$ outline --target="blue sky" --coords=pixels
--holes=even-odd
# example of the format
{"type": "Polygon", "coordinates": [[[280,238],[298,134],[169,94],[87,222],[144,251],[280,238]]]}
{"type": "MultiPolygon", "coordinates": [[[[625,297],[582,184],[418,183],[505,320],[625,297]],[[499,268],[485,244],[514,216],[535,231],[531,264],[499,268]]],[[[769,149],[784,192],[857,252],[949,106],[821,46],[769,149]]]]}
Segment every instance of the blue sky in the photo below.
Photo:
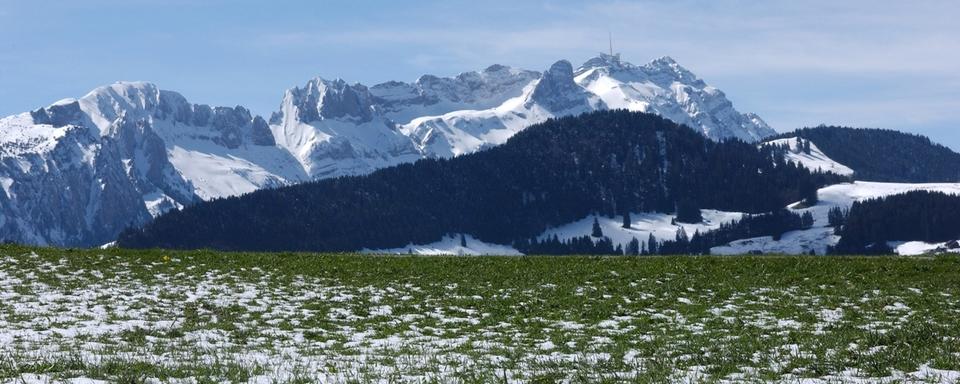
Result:
{"type": "Polygon", "coordinates": [[[145,80],[184,94],[191,102],[219,105],[244,105],[265,116],[278,107],[283,91],[318,76],[372,84],[388,80],[412,81],[422,74],[452,75],[498,63],[541,71],[560,58],[577,64],[607,48],[607,32],[613,33],[615,49],[636,65],[667,54],[727,94],[741,112],[756,112],[778,131],[823,123],[896,129],[924,134],[960,150],[960,22],[960,2],[954,1],[633,1],[358,1],[96,0],[54,1],[0,0],[0,115],[8,115],[47,105],[64,97],[79,97],[94,87],[120,80],[145,80]]]}

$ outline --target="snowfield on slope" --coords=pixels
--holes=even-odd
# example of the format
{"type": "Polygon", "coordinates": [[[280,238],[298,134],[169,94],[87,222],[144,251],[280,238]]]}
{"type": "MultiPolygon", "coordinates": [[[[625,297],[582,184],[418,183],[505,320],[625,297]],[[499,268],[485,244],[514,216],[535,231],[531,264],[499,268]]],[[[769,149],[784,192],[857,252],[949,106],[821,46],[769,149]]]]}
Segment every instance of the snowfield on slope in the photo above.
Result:
{"type": "MultiPolygon", "coordinates": [[[[713,210],[701,210],[704,221],[700,223],[674,223],[675,215],[658,213],[631,213],[631,228],[622,228],[623,216],[608,217],[590,215],[580,220],[550,229],[537,236],[540,241],[555,236],[562,241],[576,237],[591,236],[593,219],[596,218],[602,229],[603,235],[610,238],[615,245],[625,246],[634,238],[645,244],[652,233],[659,241],[675,239],[678,229],[683,228],[690,237],[697,231],[704,232],[719,228],[722,223],[738,220],[742,217],[742,213],[713,210]]],[[[521,253],[511,246],[480,241],[471,235],[465,235],[467,247],[460,246],[460,235],[448,236],[429,244],[411,244],[393,249],[361,250],[365,253],[384,254],[451,255],[520,255],[521,253]]]]}
{"type": "Polygon", "coordinates": [[[839,175],[848,176],[852,176],[855,172],[845,165],[835,161],[827,156],[818,148],[814,142],[810,141],[810,154],[807,153],[798,148],[795,137],[766,141],[760,145],[787,145],[789,148],[785,156],[787,160],[795,162],[804,167],[813,171],[820,170],[824,172],[831,172],[839,175]]]}
{"type": "Polygon", "coordinates": [[[704,209],[700,211],[704,220],[700,223],[683,223],[675,222],[676,216],[672,214],[654,213],[630,213],[631,228],[623,228],[623,215],[611,217],[591,215],[577,221],[547,230],[537,237],[541,241],[555,236],[562,241],[577,237],[592,235],[592,225],[595,217],[601,228],[603,235],[610,238],[615,246],[619,244],[625,247],[634,237],[643,244],[652,233],[659,241],[674,239],[680,227],[691,237],[696,231],[705,232],[719,228],[722,223],[726,223],[741,219],[744,213],[704,209]]]}
{"type": "Polygon", "coordinates": [[[362,253],[375,254],[402,254],[425,255],[521,255],[521,253],[511,246],[491,243],[481,241],[469,234],[447,235],[440,240],[429,244],[408,244],[407,246],[389,249],[365,249],[361,251],[362,253]],[[467,246],[461,246],[461,236],[462,236],[467,246]]]}
{"type": "Polygon", "coordinates": [[[950,242],[930,243],[919,241],[909,241],[905,242],[899,241],[888,242],[888,244],[898,255],[920,255],[935,252],[941,252],[960,253],[960,247],[957,247],[955,242],[950,242]]]}

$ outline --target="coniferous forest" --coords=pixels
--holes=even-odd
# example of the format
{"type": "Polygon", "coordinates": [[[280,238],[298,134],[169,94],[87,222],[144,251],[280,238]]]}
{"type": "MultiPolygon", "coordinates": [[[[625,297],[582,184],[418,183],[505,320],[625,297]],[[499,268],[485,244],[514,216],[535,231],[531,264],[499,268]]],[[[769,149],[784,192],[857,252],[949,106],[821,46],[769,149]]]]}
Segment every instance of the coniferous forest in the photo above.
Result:
{"type": "Polygon", "coordinates": [[[867,181],[905,182],[919,183],[924,182],[953,182],[960,181],[960,155],[942,145],[933,142],[925,136],[884,129],[851,128],[830,126],[800,129],[771,138],[796,137],[803,138],[807,143],[811,141],[828,157],[855,170],[855,179],[867,181]]]}
{"type": "Polygon", "coordinates": [[[853,203],[848,212],[837,211],[831,213],[842,225],[837,233],[842,237],[834,249],[834,253],[890,253],[885,243],[889,241],[922,241],[932,243],[950,241],[960,239],[960,196],[928,191],[912,191],[906,193],[862,201],[853,203]]]}
{"type": "Polygon", "coordinates": [[[141,228],[131,228],[119,236],[118,244],[124,247],[209,248],[228,250],[302,250],[347,251],[405,246],[411,242],[421,244],[438,240],[446,233],[469,233],[484,241],[506,244],[527,240],[548,228],[595,214],[612,216],[626,212],[650,211],[680,214],[680,220],[698,220],[691,207],[760,214],[777,211],[788,204],[803,199],[803,190],[847,180],[837,175],[813,172],[776,157],[773,150],[734,140],[716,143],[688,128],[650,114],[621,111],[602,111],[579,116],[554,119],[525,129],[500,146],[451,159],[429,159],[376,171],[369,175],[329,179],[206,202],[165,214],[141,228]]]}

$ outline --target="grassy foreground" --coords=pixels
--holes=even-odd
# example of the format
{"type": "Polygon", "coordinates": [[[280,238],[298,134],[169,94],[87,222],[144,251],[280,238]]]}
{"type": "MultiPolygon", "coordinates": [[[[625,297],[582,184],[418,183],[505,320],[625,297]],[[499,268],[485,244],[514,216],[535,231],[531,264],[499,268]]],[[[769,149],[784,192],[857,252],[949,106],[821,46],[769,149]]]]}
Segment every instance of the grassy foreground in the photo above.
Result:
{"type": "Polygon", "coordinates": [[[0,246],[0,382],[48,382],[77,378],[124,382],[599,382],[700,382],[704,381],[845,382],[942,382],[960,379],[960,257],[927,258],[875,257],[430,257],[297,254],[233,254],[199,251],[70,250],[0,246]]]}

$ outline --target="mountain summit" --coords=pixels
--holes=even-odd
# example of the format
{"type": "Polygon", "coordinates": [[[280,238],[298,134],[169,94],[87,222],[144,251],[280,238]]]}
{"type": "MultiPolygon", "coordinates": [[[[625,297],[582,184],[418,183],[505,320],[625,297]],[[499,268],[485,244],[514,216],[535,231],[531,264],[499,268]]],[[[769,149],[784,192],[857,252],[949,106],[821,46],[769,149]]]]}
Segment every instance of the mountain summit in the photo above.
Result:
{"type": "Polygon", "coordinates": [[[575,73],[577,83],[582,87],[602,100],[608,108],[653,113],[701,131],[707,137],[714,140],[734,138],[749,142],[755,142],[777,133],[757,116],[738,112],[722,91],[709,85],[668,56],[658,58],[643,66],[637,66],[620,60],[619,56],[601,55],[586,61],[575,73]]]}
{"type": "Polygon", "coordinates": [[[0,119],[0,239],[32,244],[73,245],[97,245],[112,240],[124,227],[141,225],[167,210],[178,209],[199,201],[248,193],[259,189],[339,176],[367,174],[377,169],[425,158],[443,158],[463,155],[500,144],[527,127],[550,119],[600,110],[621,109],[654,113],[689,127],[714,140],[733,138],[754,142],[776,133],[757,116],[736,111],[724,94],[665,56],[640,67],[620,60],[619,56],[600,55],[577,67],[562,59],[541,72],[496,65],[450,77],[424,75],[411,83],[392,81],[369,87],[340,80],[313,79],[284,93],[279,110],[266,120],[242,107],[216,107],[188,102],[184,96],[145,82],[121,82],[95,89],[79,99],[64,99],[44,108],[0,119]]]}

